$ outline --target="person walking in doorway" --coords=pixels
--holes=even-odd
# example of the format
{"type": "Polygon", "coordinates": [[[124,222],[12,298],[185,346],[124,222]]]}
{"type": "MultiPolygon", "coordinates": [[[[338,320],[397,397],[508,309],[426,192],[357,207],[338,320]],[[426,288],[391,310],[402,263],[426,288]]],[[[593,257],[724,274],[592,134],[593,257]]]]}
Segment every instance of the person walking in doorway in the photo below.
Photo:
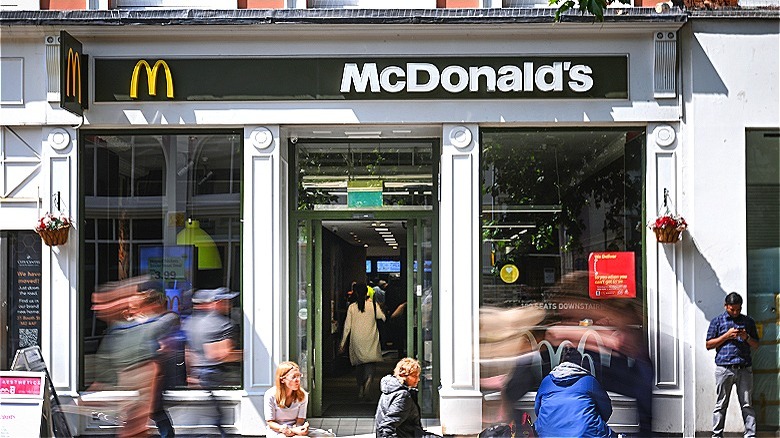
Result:
{"type": "Polygon", "coordinates": [[[380,318],[383,322],[386,318],[380,307],[376,306],[368,295],[368,290],[365,283],[356,283],[353,288],[356,301],[349,306],[339,350],[342,354],[346,347],[347,341],[349,341],[349,354],[351,364],[356,367],[356,377],[360,400],[368,396],[374,373],[375,363],[382,361],[378,330],[376,320],[380,318]]]}
{"type": "Polygon", "coordinates": [[[715,349],[716,376],[716,401],[713,413],[713,437],[723,437],[726,411],[729,403],[732,387],[736,384],[738,401],[741,407],[745,430],[744,437],[755,437],[756,429],[756,413],[751,403],[752,393],[752,365],[751,350],[759,347],[758,335],[755,322],[751,317],[741,314],[743,299],[737,292],[731,292],[725,298],[725,311],[711,321],[707,332],[706,345],[707,350],[715,349]]]}

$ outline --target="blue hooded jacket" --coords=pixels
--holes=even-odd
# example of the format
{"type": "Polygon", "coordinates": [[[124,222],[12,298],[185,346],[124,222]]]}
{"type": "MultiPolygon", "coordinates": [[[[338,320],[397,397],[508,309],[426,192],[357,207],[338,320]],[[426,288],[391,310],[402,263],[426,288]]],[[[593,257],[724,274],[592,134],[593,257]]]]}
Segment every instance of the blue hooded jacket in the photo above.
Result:
{"type": "Polygon", "coordinates": [[[539,437],[608,437],[612,434],[606,422],[612,414],[612,408],[610,399],[597,380],[584,368],[571,362],[563,362],[552,370],[541,382],[535,401],[535,411],[537,419],[534,425],[539,437]]]}

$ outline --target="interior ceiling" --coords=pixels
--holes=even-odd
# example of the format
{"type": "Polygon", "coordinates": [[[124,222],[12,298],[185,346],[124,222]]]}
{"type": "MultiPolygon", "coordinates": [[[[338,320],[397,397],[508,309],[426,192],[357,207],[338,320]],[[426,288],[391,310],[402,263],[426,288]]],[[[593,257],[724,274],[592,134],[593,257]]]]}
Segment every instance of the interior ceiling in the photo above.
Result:
{"type": "Polygon", "coordinates": [[[390,235],[386,233],[390,232],[397,243],[398,248],[406,247],[407,231],[405,225],[405,221],[391,221],[371,220],[367,221],[345,220],[331,220],[322,222],[323,227],[332,232],[349,244],[358,247],[362,247],[368,243],[367,252],[367,256],[383,256],[391,254],[400,255],[400,251],[392,249],[392,246],[385,241],[385,235],[390,235]],[[375,229],[387,229],[384,235],[375,229]]]}

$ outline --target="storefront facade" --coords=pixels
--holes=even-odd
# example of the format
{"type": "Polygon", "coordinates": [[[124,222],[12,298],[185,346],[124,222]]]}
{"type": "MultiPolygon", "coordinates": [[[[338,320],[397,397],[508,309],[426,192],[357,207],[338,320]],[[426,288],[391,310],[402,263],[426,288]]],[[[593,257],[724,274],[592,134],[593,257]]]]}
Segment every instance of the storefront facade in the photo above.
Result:
{"type": "MultiPolygon", "coordinates": [[[[97,372],[93,359],[106,328],[91,310],[91,294],[103,283],[144,273],[161,276],[170,299],[185,316],[189,289],[225,286],[241,293],[230,311],[243,355],[222,391],[233,433],[263,435],[262,395],[273,384],[275,364],[288,359],[301,363],[312,399],[310,416],[326,414],[328,370],[338,365],[332,346],[339,332],[340,290],[359,274],[397,279],[408,309],[401,344],[424,363],[421,404],[427,416],[439,417],[445,434],[474,434],[493,421],[496,388],[488,378],[505,375],[517,355],[542,344],[533,327],[568,319],[589,320],[588,312],[614,300],[577,301],[560,292],[567,280],[588,269],[590,257],[628,257],[627,304],[620,311],[634,315],[624,323],[639,333],[635,355],[614,347],[611,364],[625,356],[647,365],[647,393],[614,392],[614,404],[626,408],[612,420],[618,430],[638,431],[643,404],[652,406],[652,430],[688,435],[708,428],[714,389],[712,359],[703,342],[708,320],[719,311],[724,290],[745,293],[751,313],[751,285],[769,289],[778,282],[750,272],[773,263],[772,234],[751,238],[744,229],[723,235],[715,210],[725,208],[744,220],[751,208],[749,185],[776,187],[777,168],[766,167],[778,130],[778,82],[776,19],[736,21],[730,31],[739,34],[757,22],[767,30],[735,42],[733,54],[710,53],[721,23],[689,23],[684,13],[636,9],[630,14],[610,14],[605,24],[539,22],[521,10],[498,10],[493,18],[441,13],[410,21],[391,12],[322,15],[280,10],[271,21],[260,11],[240,17],[230,12],[179,19],[176,11],[155,11],[117,19],[100,11],[86,12],[98,21],[41,13],[39,22],[8,12],[2,14],[4,192],[0,209],[6,285],[21,284],[12,260],[39,258],[40,283],[27,327],[9,311],[2,367],[36,333],[61,398],[74,399],[89,391],[97,372]],[[74,220],[67,244],[35,251],[36,235],[28,232],[45,211],[61,212],[74,220]],[[659,244],[644,224],[667,208],[686,217],[689,227],[678,244],[659,244]],[[752,80],[732,89],[730,75],[741,78],[742,43],[767,51],[752,80]],[[389,228],[381,251],[344,235],[356,226],[374,228],[389,228]],[[497,327],[527,327],[529,343],[491,344],[505,335],[491,332],[489,321],[505,321],[497,327]],[[744,175],[753,138],[760,138],[753,179],[744,175]],[[63,47],[80,54],[79,70],[60,63],[63,47]],[[61,74],[79,71],[83,80],[62,80],[61,74]],[[710,67],[708,80],[698,79],[704,65],[710,67]],[[74,39],[57,43],[63,29],[74,39]],[[714,113],[726,107],[732,117],[714,113]]],[[[168,393],[175,425],[190,431],[206,430],[199,413],[207,399],[181,382],[168,393]]],[[[100,420],[74,416],[74,427],[83,434],[99,433],[100,420]]],[[[770,392],[762,421],[777,426],[776,394],[770,392]]],[[[6,286],[5,299],[21,305],[18,288],[6,286]]],[[[738,411],[732,407],[729,425],[739,427],[738,411]]]]}

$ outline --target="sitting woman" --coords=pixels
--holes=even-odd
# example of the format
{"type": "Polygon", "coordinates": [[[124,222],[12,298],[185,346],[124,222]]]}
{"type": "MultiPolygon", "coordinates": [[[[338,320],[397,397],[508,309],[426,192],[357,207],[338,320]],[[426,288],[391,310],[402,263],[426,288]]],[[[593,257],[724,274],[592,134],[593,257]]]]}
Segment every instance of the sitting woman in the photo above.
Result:
{"type": "Polygon", "coordinates": [[[426,431],[422,428],[420,407],[416,401],[417,395],[416,387],[419,381],[421,369],[420,364],[414,359],[407,357],[399,361],[394,370],[394,376],[387,375],[381,379],[381,394],[375,417],[376,437],[439,437],[426,431]]]}
{"type": "Polygon", "coordinates": [[[275,385],[267,390],[264,396],[264,414],[268,429],[268,437],[277,437],[308,436],[309,428],[306,418],[308,395],[301,387],[301,379],[302,375],[299,367],[295,362],[287,361],[279,364],[275,374],[275,385]]]}

